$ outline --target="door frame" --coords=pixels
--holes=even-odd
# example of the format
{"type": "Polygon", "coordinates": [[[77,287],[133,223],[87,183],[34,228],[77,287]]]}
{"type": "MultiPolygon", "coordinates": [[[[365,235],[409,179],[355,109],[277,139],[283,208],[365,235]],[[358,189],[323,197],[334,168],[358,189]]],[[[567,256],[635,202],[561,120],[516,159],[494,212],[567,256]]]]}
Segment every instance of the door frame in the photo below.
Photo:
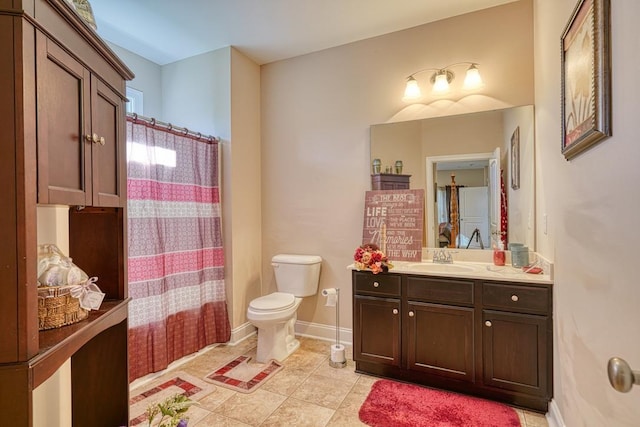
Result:
{"type": "MultiPolygon", "coordinates": [[[[436,165],[439,163],[467,161],[478,161],[485,160],[489,161],[497,156],[495,150],[494,152],[474,153],[454,155],[434,156],[426,157],[426,186],[425,209],[427,214],[426,223],[426,242],[428,248],[437,248],[436,239],[436,225],[435,221],[436,213],[436,199],[435,174],[437,169],[436,165]]],[[[492,194],[493,188],[490,181],[489,186],[489,190],[490,204],[494,197],[499,197],[499,193],[496,195],[492,194]]],[[[499,161],[499,153],[498,155],[498,163],[499,161]]]]}

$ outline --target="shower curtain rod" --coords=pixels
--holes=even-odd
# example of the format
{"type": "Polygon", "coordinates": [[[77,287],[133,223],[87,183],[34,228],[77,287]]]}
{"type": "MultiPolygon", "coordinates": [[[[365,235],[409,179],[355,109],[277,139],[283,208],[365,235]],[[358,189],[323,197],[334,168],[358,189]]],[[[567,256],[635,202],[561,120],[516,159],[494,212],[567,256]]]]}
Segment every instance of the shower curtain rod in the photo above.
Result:
{"type": "Polygon", "coordinates": [[[143,121],[148,123],[152,126],[160,127],[165,128],[169,131],[179,135],[188,136],[196,140],[201,141],[206,143],[210,143],[219,142],[219,138],[209,135],[203,135],[199,132],[192,131],[185,127],[179,127],[175,126],[170,123],[164,122],[151,118],[139,115],[136,113],[127,113],[127,117],[132,118],[134,122],[139,121],[143,121]]]}

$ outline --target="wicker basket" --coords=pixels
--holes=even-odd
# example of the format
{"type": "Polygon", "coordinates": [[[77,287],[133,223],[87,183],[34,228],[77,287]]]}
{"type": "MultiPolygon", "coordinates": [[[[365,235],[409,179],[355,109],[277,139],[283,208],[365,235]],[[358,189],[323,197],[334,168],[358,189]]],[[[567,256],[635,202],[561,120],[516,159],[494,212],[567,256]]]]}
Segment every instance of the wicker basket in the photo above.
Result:
{"type": "Polygon", "coordinates": [[[61,286],[57,287],[41,286],[38,289],[38,308],[39,330],[44,330],[58,328],[67,325],[73,324],[85,319],[88,317],[88,311],[80,307],[79,300],[70,295],[70,290],[73,286],[61,286]]]}

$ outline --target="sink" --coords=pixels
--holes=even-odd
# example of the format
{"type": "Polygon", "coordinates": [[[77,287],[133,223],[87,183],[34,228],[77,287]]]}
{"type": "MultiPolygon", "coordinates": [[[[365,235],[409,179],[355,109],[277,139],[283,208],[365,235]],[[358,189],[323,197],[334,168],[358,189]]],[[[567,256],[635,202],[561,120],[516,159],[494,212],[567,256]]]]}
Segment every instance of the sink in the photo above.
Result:
{"type": "Polygon", "coordinates": [[[476,269],[470,266],[456,264],[449,264],[427,263],[417,263],[408,265],[409,270],[424,272],[452,273],[461,273],[472,272],[476,269]]]}

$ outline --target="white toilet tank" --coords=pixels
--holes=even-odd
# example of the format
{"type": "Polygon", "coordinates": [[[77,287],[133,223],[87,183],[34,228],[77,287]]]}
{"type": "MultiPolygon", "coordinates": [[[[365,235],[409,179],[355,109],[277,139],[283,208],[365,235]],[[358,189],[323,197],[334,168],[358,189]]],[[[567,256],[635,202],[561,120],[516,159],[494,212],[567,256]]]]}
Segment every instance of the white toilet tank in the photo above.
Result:
{"type": "Polygon", "coordinates": [[[279,254],[272,258],[272,265],[274,269],[277,287],[278,291],[292,294],[297,297],[305,297],[317,294],[322,257],[314,255],[279,254]]]}

